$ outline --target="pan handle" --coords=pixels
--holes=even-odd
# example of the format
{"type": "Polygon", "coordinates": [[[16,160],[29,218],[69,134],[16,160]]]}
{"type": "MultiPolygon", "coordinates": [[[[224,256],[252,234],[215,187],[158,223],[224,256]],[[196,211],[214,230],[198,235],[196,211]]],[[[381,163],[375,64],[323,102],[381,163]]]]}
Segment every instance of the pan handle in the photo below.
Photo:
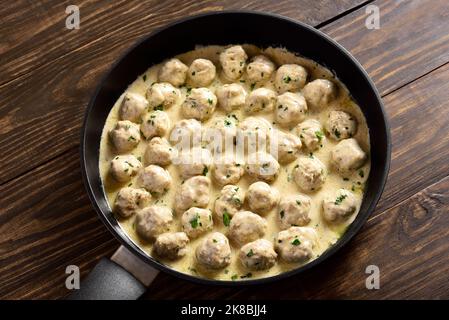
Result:
{"type": "Polygon", "coordinates": [[[123,246],[120,246],[110,259],[106,258],[102,258],[86,278],[80,283],[80,289],[74,291],[66,298],[69,300],[133,300],[139,298],[146,290],[158,273],[158,271],[141,260],[123,246]]]}

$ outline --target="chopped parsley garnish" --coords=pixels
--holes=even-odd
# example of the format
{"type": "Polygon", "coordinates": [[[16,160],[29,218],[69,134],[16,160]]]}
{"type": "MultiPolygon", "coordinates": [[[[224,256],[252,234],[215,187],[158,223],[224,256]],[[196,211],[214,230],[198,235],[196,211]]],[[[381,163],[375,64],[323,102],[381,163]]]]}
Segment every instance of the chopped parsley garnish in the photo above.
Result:
{"type": "Polygon", "coordinates": [[[296,203],[299,205],[301,205],[301,201],[300,200],[296,200],[296,203]]]}
{"type": "Polygon", "coordinates": [[[187,91],[186,92],[188,96],[191,92],[192,88],[187,88],[187,91]]]}
{"type": "Polygon", "coordinates": [[[213,100],[211,99],[209,99],[207,100],[210,105],[214,104],[213,103],[213,100]]]}
{"type": "Polygon", "coordinates": [[[301,241],[299,239],[295,238],[292,242],[291,244],[295,246],[297,246],[301,244],[301,241]]]}
{"type": "Polygon", "coordinates": [[[361,178],[364,178],[364,171],[362,170],[361,169],[358,173],[361,178]]]}
{"type": "Polygon", "coordinates": [[[144,73],[143,78],[142,76],[144,83],[146,81],[147,77],[146,73],[145,75],[144,73]]]}
{"type": "Polygon", "coordinates": [[[319,140],[320,141],[322,140],[324,136],[323,132],[319,131],[316,131],[315,134],[316,136],[319,140]]]}
{"type": "Polygon", "coordinates": [[[196,215],[189,221],[192,228],[194,229],[198,227],[199,223],[199,215],[197,212],[196,215]]]}
{"type": "Polygon", "coordinates": [[[223,217],[223,224],[228,227],[230,224],[231,218],[227,210],[225,210],[222,217],[223,217]]]}
{"type": "Polygon", "coordinates": [[[128,139],[128,141],[132,141],[130,140],[137,141],[135,140],[137,139],[132,136],[131,135],[128,139]]]}
{"type": "Polygon", "coordinates": [[[333,131],[335,136],[338,138],[340,138],[341,134],[338,129],[334,129],[334,131],[333,131]]]}
{"type": "Polygon", "coordinates": [[[163,105],[161,104],[153,108],[153,110],[157,110],[162,111],[163,109],[163,105]]]}
{"type": "Polygon", "coordinates": [[[219,242],[215,239],[213,239],[213,242],[215,243],[219,242]]]}
{"type": "Polygon", "coordinates": [[[251,248],[250,250],[247,254],[246,256],[249,257],[253,256],[254,254],[253,250],[251,248]]]}
{"type": "Polygon", "coordinates": [[[206,176],[208,172],[208,167],[206,166],[205,165],[202,173],[204,177],[205,176],[206,176]]]}
{"type": "Polygon", "coordinates": [[[284,77],[283,80],[284,82],[288,84],[292,80],[290,76],[289,77],[288,75],[284,77]]]}
{"type": "Polygon", "coordinates": [[[240,276],[240,278],[245,279],[243,278],[248,278],[252,277],[252,273],[248,273],[245,275],[240,276]]]}
{"type": "Polygon", "coordinates": [[[338,197],[337,198],[334,203],[336,204],[334,205],[340,205],[342,202],[347,196],[348,195],[341,195],[338,197]]]}
{"type": "Polygon", "coordinates": [[[196,72],[194,71],[190,74],[193,76],[195,76],[196,72]]]}
{"type": "Polygon", "coordinates": [[[225,126],[229,127],[230,126],[232,125],[232,122],[226,119],[224,121],[225,126]]]}
{"type": "Polygon", "coordinates": [[[280,212],[280,217],[283,218],[284,218],[285,212],[286,211],[282,210],[280,212]]]}
{"type": "Polygon", "coordinates": [[[235,275],[232,275],[231,280],[234,281],[238,279],[238,275],[237,274],[233,274],[235,275]]]}
{"type": "Polygon", "coordinates": [[[253,82],[250,86],[251,90],[254,90],[256,84],[254,83],[253,82]]]}

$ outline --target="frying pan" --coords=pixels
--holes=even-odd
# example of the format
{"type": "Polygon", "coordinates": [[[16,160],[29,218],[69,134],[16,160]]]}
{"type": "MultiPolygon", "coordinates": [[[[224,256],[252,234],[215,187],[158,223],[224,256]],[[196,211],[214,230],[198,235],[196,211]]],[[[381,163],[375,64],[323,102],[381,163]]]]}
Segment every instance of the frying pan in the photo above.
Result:
{"type": "MultiPolygon", "coordinates": [[[[209,13],[187,18],[169,25],[144,38],[124,54],[112,67],[100,83],[87,108],[82,131],[81,152],[81,163],[84,182],[91,201],[104,224],[120,242],[131,257],[151,270],[157,269],[180,278],[203,284],[240,286],[266,283],[296,275],[319,264],[334,254],[350,240],[359,230],[372,212],[382,193],[389,169],[391,144],[389,126],[380,97],[373,83],[362,67],[348,51],[320,31],[297,21],[277,15],[250,11],[225,11],[214,13],[209,13]],[[102,130],[111,108],[123,91],[141,74],[149,67],[175,55],[191,50],[197,45],[225,45],[248,43],[261,47],[279,46],[316,61],[330,69],[347,87],[365,115],[370,131],[371,155],[371,170],[359,214],[339,241],[318,258],[305,265],[292,270],[272,277],[242,281],[222,281],[197,277],[179,272],[165,266],[149,256],[131,241],[123,231],[108,206],[99,173],[99,149],[102,130]]],[[[73,292],[68,298],[72,299],[135,299],[145,291],[145,286],[118,264],[103,258],[87,278],[81,284],[81,289],[73,292]]]]}

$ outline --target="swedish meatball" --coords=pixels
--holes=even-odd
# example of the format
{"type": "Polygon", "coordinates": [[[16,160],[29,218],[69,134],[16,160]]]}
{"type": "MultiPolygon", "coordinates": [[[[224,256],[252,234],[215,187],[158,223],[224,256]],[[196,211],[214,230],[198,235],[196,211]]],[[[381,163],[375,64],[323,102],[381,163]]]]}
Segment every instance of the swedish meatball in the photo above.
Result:
{"type": "Polygon", "coordinates": [[[121,182],[128,182],[132,177],[136,175],[139,170],[142,166],[141,162],[133,155],[124,155],[120,156],[117,156],[111,161],[110,170],[111,175],[116,181],[121,182]]]}
{"type": "Polygon", "coordinates": [[[184,117],[196,119],[201,121],[210,118],[215,110],[217,102],[217,98],[212,91],[206,88],[198,88],[196,89],[192,89],[190,94],[187,97],[181,106],[181,110],[184,117]]]}
{"type": "Polygon", "coordinates": [[[261,180],[268,182],[272,182],[277,178],[280,168],[278,161],[270,154],[262,151],[261,151],[250,154],[247,159],[247,163],[245,167],[247,173],[252,177],[256,179],[261,180]]]}
{"type": "Polygon", "coordinates": [[[283,164],[289,163],[296,159],[299,151],[301,148],[301,142],[300,138],[295,135],[288,133],[277,131],[277,143],[278,161],[283,164]]]}
{"type": "Polygon", "coordinates": [[[212,214],[210,210],[194,207],[192,207],[183,213],[181,220],[183,231],[191,238],[196,238],[209,230],[213,228],[212,214]]]}
{"type": "Polygon", "coordinates": [[[271,268],[276,262],[277,254],[274,250],[273,244],[269,241],[264,239],[259,239],[252,242],[248,243],[241,248],[239,252],[239,259],[243,266],[250,270],[265,270],[271,268]]]}
{"type": "Polygon", "coordinates": [[[293,226],[286,230],[279,232],[275,239],[275,249],[279,255],[281,259],[287,262],[305,262],[313,257],[313,249],[315,245],[317,236],[315,230],[311,228],[307,227],[297,227],[293,226]]]}
{"type": "Polygon", "coordinates": [[[223,73],[227,79],[231,80],[235,80],[239,78],[243,73],[243,72],[247,58],[247,54],[241,46],[233,46],[224,50],[220,55],[219,59],[222,67],[223,73]]]}
{"type": "Polygon", "coordinates": [[[187,236],[184,232],[178,232],[172,233],[168,232],[160,235],[156,238],[154,245],[154,249],[157,255],[163,257],[167,258],[171,260],[175,260],[180,258],[186,255],[187,251],[187,246],[189,242],[189,238],[187,236]]]}
{"type": "Polygon", "coordinates": [[[300,122],[304,120],[307,110],[307,105],[303,96],[299,94],[288,92],[286,92],[278,96],[275,111],[275,120],[280,126],[287,127],[291,127],[296,125],[300,122]]]}
{"type": "Polygon", "coordinates": [[[243,245],[247,243],[255,240],[264,236],[267,228],[267,223],[265,219],[256,214],[249,211],[238,211],[232,218],[230,223],[228,237],[238,245],[243,245]]]}
{"type": "Polygon", "coordinates": [[[177,165],[181,178],[186,179],[192,177],[192,176],[203,175],[205,176],[208,172],[213,160],[210,151],[199,147],[195,147],[181,152],[174,162],[175,165],[177,165]]]}
{"type": "Polygon", "coordinates": [[[139,143],[141,138],[140,137],[139,125],[127,120],[122,121],[118,121],[115,127],[108,133],[116,150],[120,153],[128,152],[135,148],[139,143]]]}
{"type": "Polygon", "coordinates": [[[198,262],[202,265],[208,268],[213,269],[220,269],[225,267],[230,264],[231,255],[231,251],[228,239],[223,234],[218,232],[214,232],[204,237],[204,238],[199,245],[196,250],[195,255],[198,262]]]}
{"type": "Polygon", "coordinates": [[[124,97],[120,106],[119,111],[119,118],[122,120],[128,120],[137,123],[140,121],[142,112],[147,108],[148,104],[147,100],[142,96],[138,94],[127,92],[124,97]]]}
{"type": "Polygon", "coordinates": [[[138,180],[138,184],[153,194],[162,194],[168,190],[171,184],[172,180],[169,172],[163,168],[159,166],[155,165],[149,165],[142,170],[139,175],[138,180]]]}
{"type": "Polygon", "coordinates": [[[174,58],[166,61],[159,71],[158,78],[160,82],[167,82],[177,87],[181,86],[185,83],[188,69],[188,67],[178,59],[174,58]]]}
{"type": "Polygon", "coordinates": [[[267,120],[263,118],[252,117],[248,117],[239,123],[239,129],[240,129],[237,133],[237,138],[240,139],[240,143],[247,145],[251,145],[257,150],[259,149],[264,150],[270,134],[272,130],[272,126],[267,120]]]}
{"type": "Polygon", "coordinates": [[[275,69],[274,63],[264,55],[257,55],[251,59],[251,61],[248,65],[246,69],[246,77],[248,81],[252,84],[259,83],[264,83],[270,79],[275,69]]]}
{"type": "Polygon", "coordinates": [[[310,221],[309,215],[311,207],[311,201],[310,197],[304,195],[300,195],[288,196],[281,199],[279,204],[278,209],[280,220],[280,224],[282,229],[286,229],[292,226],[303,226],[307,225],[310,221]]]}
{"type": "Polygon", "coordinates": [[[228,116],[223,117],[218,117],[212,120],[211,125],[203,133],[203,141],[207,142],[209,143],[208,147],[220,153],[224,151],[226,148],[230,148],[234,149],[234,144],[235,138],[237,134],[237,126],[235,118],[228,116]]]}
{"type": "Polygon", "coordinates": [[[175,195],[174,204],[176,212],[183,212],[192,207],[207,207],[210,199],[210,188],[211,184],[210,179],[204,176],[196,176],[186,180],[178,189],[175,195]]]}
{"type": "Polygon", "coordinates": [[[240,180],[244,173],[244,166],[243,161],[239,161],[233,156],[229,155],[225,155],[216,162],[213,167],[213,176],[216,182],[221,186],[229,184],[236,184],[240,180]]]}
{"type": "Polygon", "coordinates": [[[336,87],[334,83],[328,80],[324,79],[317,79],[310,82],[304,87],[302,92],[309,108],[313,110],[320,110],[326,107],[330,102],[336,98],[336,87]]]}
{"type": "Polygon", "coordinates": [[[296,129],[297,134],[300,138],[305,146],[309,151],[313,151],[323,144],[326,139],[321,126],[320,122],[314,119],[309,119],[299,124],[296,129]]]}
{"type": "Polygon", "coordinates": [[[244,88],[238,84],[234,83],[232,84],[226,84],[216,89],[216,94],[218,101],[219,107],[225,111],[230,112],[235,109],[239,109],[245,105],[246,98],[247,94],[244,88]]]}
{"type": "Polygon", "coordinates": [[[268,112],[272,111],[276,103],[276,93],[269,89],[263,88],[259,88],[252,91],[248,96],[246,100],[245,106],[245,110],[247,113],[268,112]]]}
{"type": "Polygon", "coordinates": [[[336,140],[340,140],[349,138],[355,135],[357,128],[357,123],[353,117],[349,114],[343,111],[331,111],[328,115],[327,120],[325,124],[326,131],[328,132],[329,136],[336,140]]]}
{"type": "Polygon", "coordinates": [[[216,75],[216,68],[214,64],[210,60],[204,59],[195,59],[190,66],[188,70],[188,82],[194,87],[206,87],[210,85],[214,79],[216,75]]]}
{"type": "Polygon", "coordinates": [[[202,137],[202,127],[201,123],[197,120],[193,119],[183,119],[175,124],[170,134],[169,139],[172,143],[181,143],[181,148],[187,148],[193,145],[199,145],[201,141],[202,137]]]}
{"type": "Polygon", "coordinates": [[[352,170],[355,170],[361,167],[364,163],[366,159],[366,154],[360,147],[356,139],[350,138],[341,141],[335,146],[331,152],[331,163],[337,170],[340,174],[344,175],[350,174],[352,170]]]}
{"type": "Polygon", "coordinates": [[[223,222],[224,226],[229,226],[230,220],[236,212],[240,210],[243,204],[245,195],[243,189],[235,185],[225,185],[221,191],[219,196],[216,200],[214,206],[214,210],[215,216],[217,220],[223,222]]]}
{"type": "Polygon", "coordinates": [[[322,205],[323,209],[322,214],[324,220],[330,223],[340,223],[344,221],[350,217],[357,209],[357,200],[354,195],[354,194],[347,190],[343,189],[339,189],[335,193],[326,196],[323,200],[322,205]]]}
{"type": "Polygon", "coordinates": [[[293,92],[298,91],[303,88],[306,82],[307,78],[307,72],[305,68],[299,65],[295,64],[284,64],[276,70],[275,81],[275,87],[279,93],[283,93],[289,91],[293,92]]]}
{"type": "Polygon", "coordinates": [[[136,211],[144,207],[148,204],[151,199],[151,195],[146,190],[142,189],[138,189],[129,187],[121,188],[116,197],[114,205],[114,211],[122,217],[126,218],[131,216],[136,213],[136,211]]]}
{"type": "Polygon", "coordinates": [[[149,110],[157,109],[168,109],[174,105],[180,102],[181,96],[180,90],[174,87],[169,83],[155,83],[149,87],[146,93],[146,96],[148,100],[149,110]]]}
{"type": "Polygon", "coordinates": [[[142,123],[140,128],[142,133],[147,140],[155,136],[164,136],[170,128],[171,123],[169,117],[166,112],[158,110],[145,114],[142,118],[142,123]]]}
{"type": "Polygon", "coordinates": [[[247,192],[246,199],[251,210],[260,214],[265,214],[276,206],[279,201],[280,196],[278,191],[274,188],[270,187],[266,182],[259,181],[250,185],[247,192]]]}
{"type": "Polygon", "coordinates": [[[168,207],[162,206],[153,205],[143,209],[136,215],[136,219],[135,223],[136,227],[136,231],[139,236],[147,240],[151,240],[155,239],[159,235],[169,231],[173,220],[173,216],[172,212],[168,207]]]}
{"type": "Polygon", "coordinates": [[[318,190],[324,183],[326,179],[327,174],[326,169],[324,165],[318,158],[314,157],[306,157],[304,156],[299,158],[298,162],[294,169],[293,173],[294,179],[299,188],[306,192],[310,192],[318,190]]]}
{"type": "Polygon", "coordinates": [[[149,142],[145,151],[144,157],[147,164],[152,164],[162,166],[166,166],[170,164],[172,160],[175,155],[175,151],[170,145],[166,139],[158,137],[154,137],[149,142]]]}

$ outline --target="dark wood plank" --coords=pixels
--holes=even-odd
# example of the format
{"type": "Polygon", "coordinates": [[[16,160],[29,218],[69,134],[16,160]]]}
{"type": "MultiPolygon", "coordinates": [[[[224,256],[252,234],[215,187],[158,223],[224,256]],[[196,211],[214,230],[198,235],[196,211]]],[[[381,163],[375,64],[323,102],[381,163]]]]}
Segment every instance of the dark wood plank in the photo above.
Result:
{"type": "Polygon", "coordinates": [[[422,191],[367,223],[362,232],[355,237],[346,248],[326,262],[310,272],[271,284],[245,289],[222,288],[218,289],[200,285],[194,285],[182,280],[175,280],[170,276],[163,274],[159,275],[144,297],[150,299],[188,299],[195,298],[226,299],[421,299],[449,299],[449,283],[448,279],[449,265],[449,241],[449,221],[446,216],[449,211],[449,177],[446,178],[422,191]],[[365,271],[368,265],[377,265],[380,270],[380,290],[367,290],[365,284],[367,275],[365,271]]]}
{"type": "Polygon", "coordinates": [[[363,65],[376,84],[380,92],[384,95],[449,61],[449,20],[447,14],[449,10],[449,2],[444,0],[428,0],[388,1],[383,0],[373,2],[380,8],[380,30],[368,30],[365,25],[367,15],[364,9],[355,11],[344,18],[324,27],[323,30],[341,44],[350,50],[363,65]]]}
{"type": "MultiPolygon", "coordinates": [[[[3,165],[0,169],[0,183],[7,181],[51,159],[79,143],[79,132],[84,110],[98,80],[116,58],[132,41],[123,41],[123,39],[135,39],[145,34],[153,28],[168,21],[151,17],[143,23],[137,23],[108,34],[65,55],[51,63],[39,67],[24,76],[12,81],[0,88],[0,161],[3,165]],[[21,145],[20,151],[15,147],[21,145]]],[[[389,84],[385,85],[384,90],[391,91],[390,77],[395,78],[394,82],[399,86],[427,72],[429,68],[448,58],[449,42],[440,44],[447,54],[441,54],[441,48],[437,46],[448,33],[446,25],[433,16],[439,17],[443,8],[434,4],[439,2],[427,0],[413,2],[413,8],[417,11],[433,12],[414,20],[409,17],[403,7],[393,10],[384,17],[381,31],[372,31],[358,25],[353,25],[354,14],[359,22],[365,18],[365,8],[361,9],[335,23],[336,32],[331,33],[331,27],[324,29],[344,44],[350,50],[359,56],[360,61],[369,68],[372,74],[389,74],[388,78],[378,76],[377,85],[382,88],[387,80],[389,84]],[[411,50],[408,41],[399,41],[394,31],[399,25],[404,26],[400,34],[403,39],[413,38],[415,56],[426,55],[426,67],[424,69],[420,59],[406,59],[402,61],[398,56],[404,55],[404,50],[411,50]],[[372,47],[375,42],[377,47],[384,51],[382,58],[386,61],[394,61],[398,77],[390,64],[374,63],[378,59],[369,54],[358,54],[365,51],[365,47],[372,47]],[[436,31],[432,33],[415,33],[424,25],[426,30],[430,30],[432,25],[436,31]],[[386,34],[381,33],[383,29],[392,31],[386,34]],[[397,48],[391,49],[393,42],[397,48]]],[[[397,2],[393,0],[379,0],[379,4],[397,2]]],[[[100,21],[103,30],[107,30],[108,23],[100,21]]],[[[163,16],[172,19],[177,18],[178,14],[163,16]]],[[[392,10],[393,5],[383,6],[392,10]]],[[[301,10],[296,6],[299,17],[301,10]]]]}
{"type": "MultiPolygon", "coordinates": [[[[37,298],[50,297],[59,297],[65,294],[63,271],[66,265],[80,263],[83,272],[89,271],[101,254],[108,255],[118,246],[101,224],[91,208],[83,187],[79,170],[78,150],[74,147],[61,156],[30,172],[0,187],[0,194],[5,195],[0,201],[0,281],[5,284],[0,296],[16,298],[27,296],[37,298]]],[[[391,251],[390,244],[395,243],[396,250],[410,242],[412,234],[400,234],[396,227],[402,220],[394,220],[395,211],[409,215],[420,214],[417,210],[393,209],[381,214],[383,208],[398,204],[403,197],[409,197],[417,188],[449,173],[447,160],[449,128],[446,102],[449,98],[449,64],[388,96],[385,102],[389,110],[398,110],[390,116],[394,126],[393,135],[394,146],[392,172],[386,192],[373,218],[352,243],[339,255],[311,274],[294,280],[295,286],[284,292],[280,289],[290,281],[273,285],[272,289],[279,288],[277,294],[292,298],[314,296],[354,297],[366,294],[350,285],[331,281],[335,272],[333,266],[338,265],[338,279],[351,277],[355,273],[362,278],[365,262],[382,263],[387,260],[376,260],[391,251]],[[324,287],[316,287],[315,281],[320,282],[323,276],[330,289],[328,294],[323,293],[324,287]],[[413,133],[415,128],[421,128],[419,138],[413,133]],[[419,116],[424,111],[427,117],[419,116]],[[303,280],[309,277],[313,280],[303,280]]],[[[243,294],[239,290],[226,288],[218,290],[186,283],[162,274],[151,289],[149,297],[167,298],[176,296],[181,282],[183,286],[182,296],[193,298],[234,297],[243,294]]],[[[398,263],[394,266],[408,268],[406,261],[410,260],[410,254],[397,260],[394,255],[384,258],[398,263]]],[[[429,236],[441,232],[442,224],[447,229],[442,216],[429,232],[429,236]]],[[[447,211],[447,203],[441,200],[441,204],[433,209],[438,213],[447,211]]],[[[393,278],[398,275],[391,270],[392,265],[387,265],[385,276],[393,278]]],[[[247,291],[248,297],[259,297],[260,290],[247,291]]],[[[422,246],[431,240],[423,238],[422,246]]],[[[438,248],[429,254],[439,254],[438,248]]],[[[421,293],[430,288],[422,286],[421,293]]],[[[436,261],[434,267],[441,266],[436,261]]]]}
{"type": "MultiPolygon", "coordinates": [[[[147,1],[127,1],[123,0],[115,1],[100,0],[90,1],[77,1],[76,4],[80,9],[81,22],[79,30],[70,31],[65,28],[67,2],[50,0],[30,1],[9,1],[0,8],[2,37],[0,39],[0,53],[3,59],[0,66],[1,84],[30,72],[38,66],[46,65],[66,54],[81,47],[90,45],[101,38],[111,39],[111,34],[124,32],[130,35],[119,50],[123,50],[141,36],[168,22],[187,16],[207,11],[217,11],[225,9],[247,9],[272,12],[282,14],[305,22],[312,25],[316,25],[360,4],[367,0],[345,0],[335,1],[321,0],[317,1],[299,0],[274,1],[270,0],[252,0],[243,2],[238,0],[224,1],[209,0],[203,1],[188,0],[164,1],[155,0],[147,1]]],[[[117,56],[117,51],[110,53],[117,56]]]]}

